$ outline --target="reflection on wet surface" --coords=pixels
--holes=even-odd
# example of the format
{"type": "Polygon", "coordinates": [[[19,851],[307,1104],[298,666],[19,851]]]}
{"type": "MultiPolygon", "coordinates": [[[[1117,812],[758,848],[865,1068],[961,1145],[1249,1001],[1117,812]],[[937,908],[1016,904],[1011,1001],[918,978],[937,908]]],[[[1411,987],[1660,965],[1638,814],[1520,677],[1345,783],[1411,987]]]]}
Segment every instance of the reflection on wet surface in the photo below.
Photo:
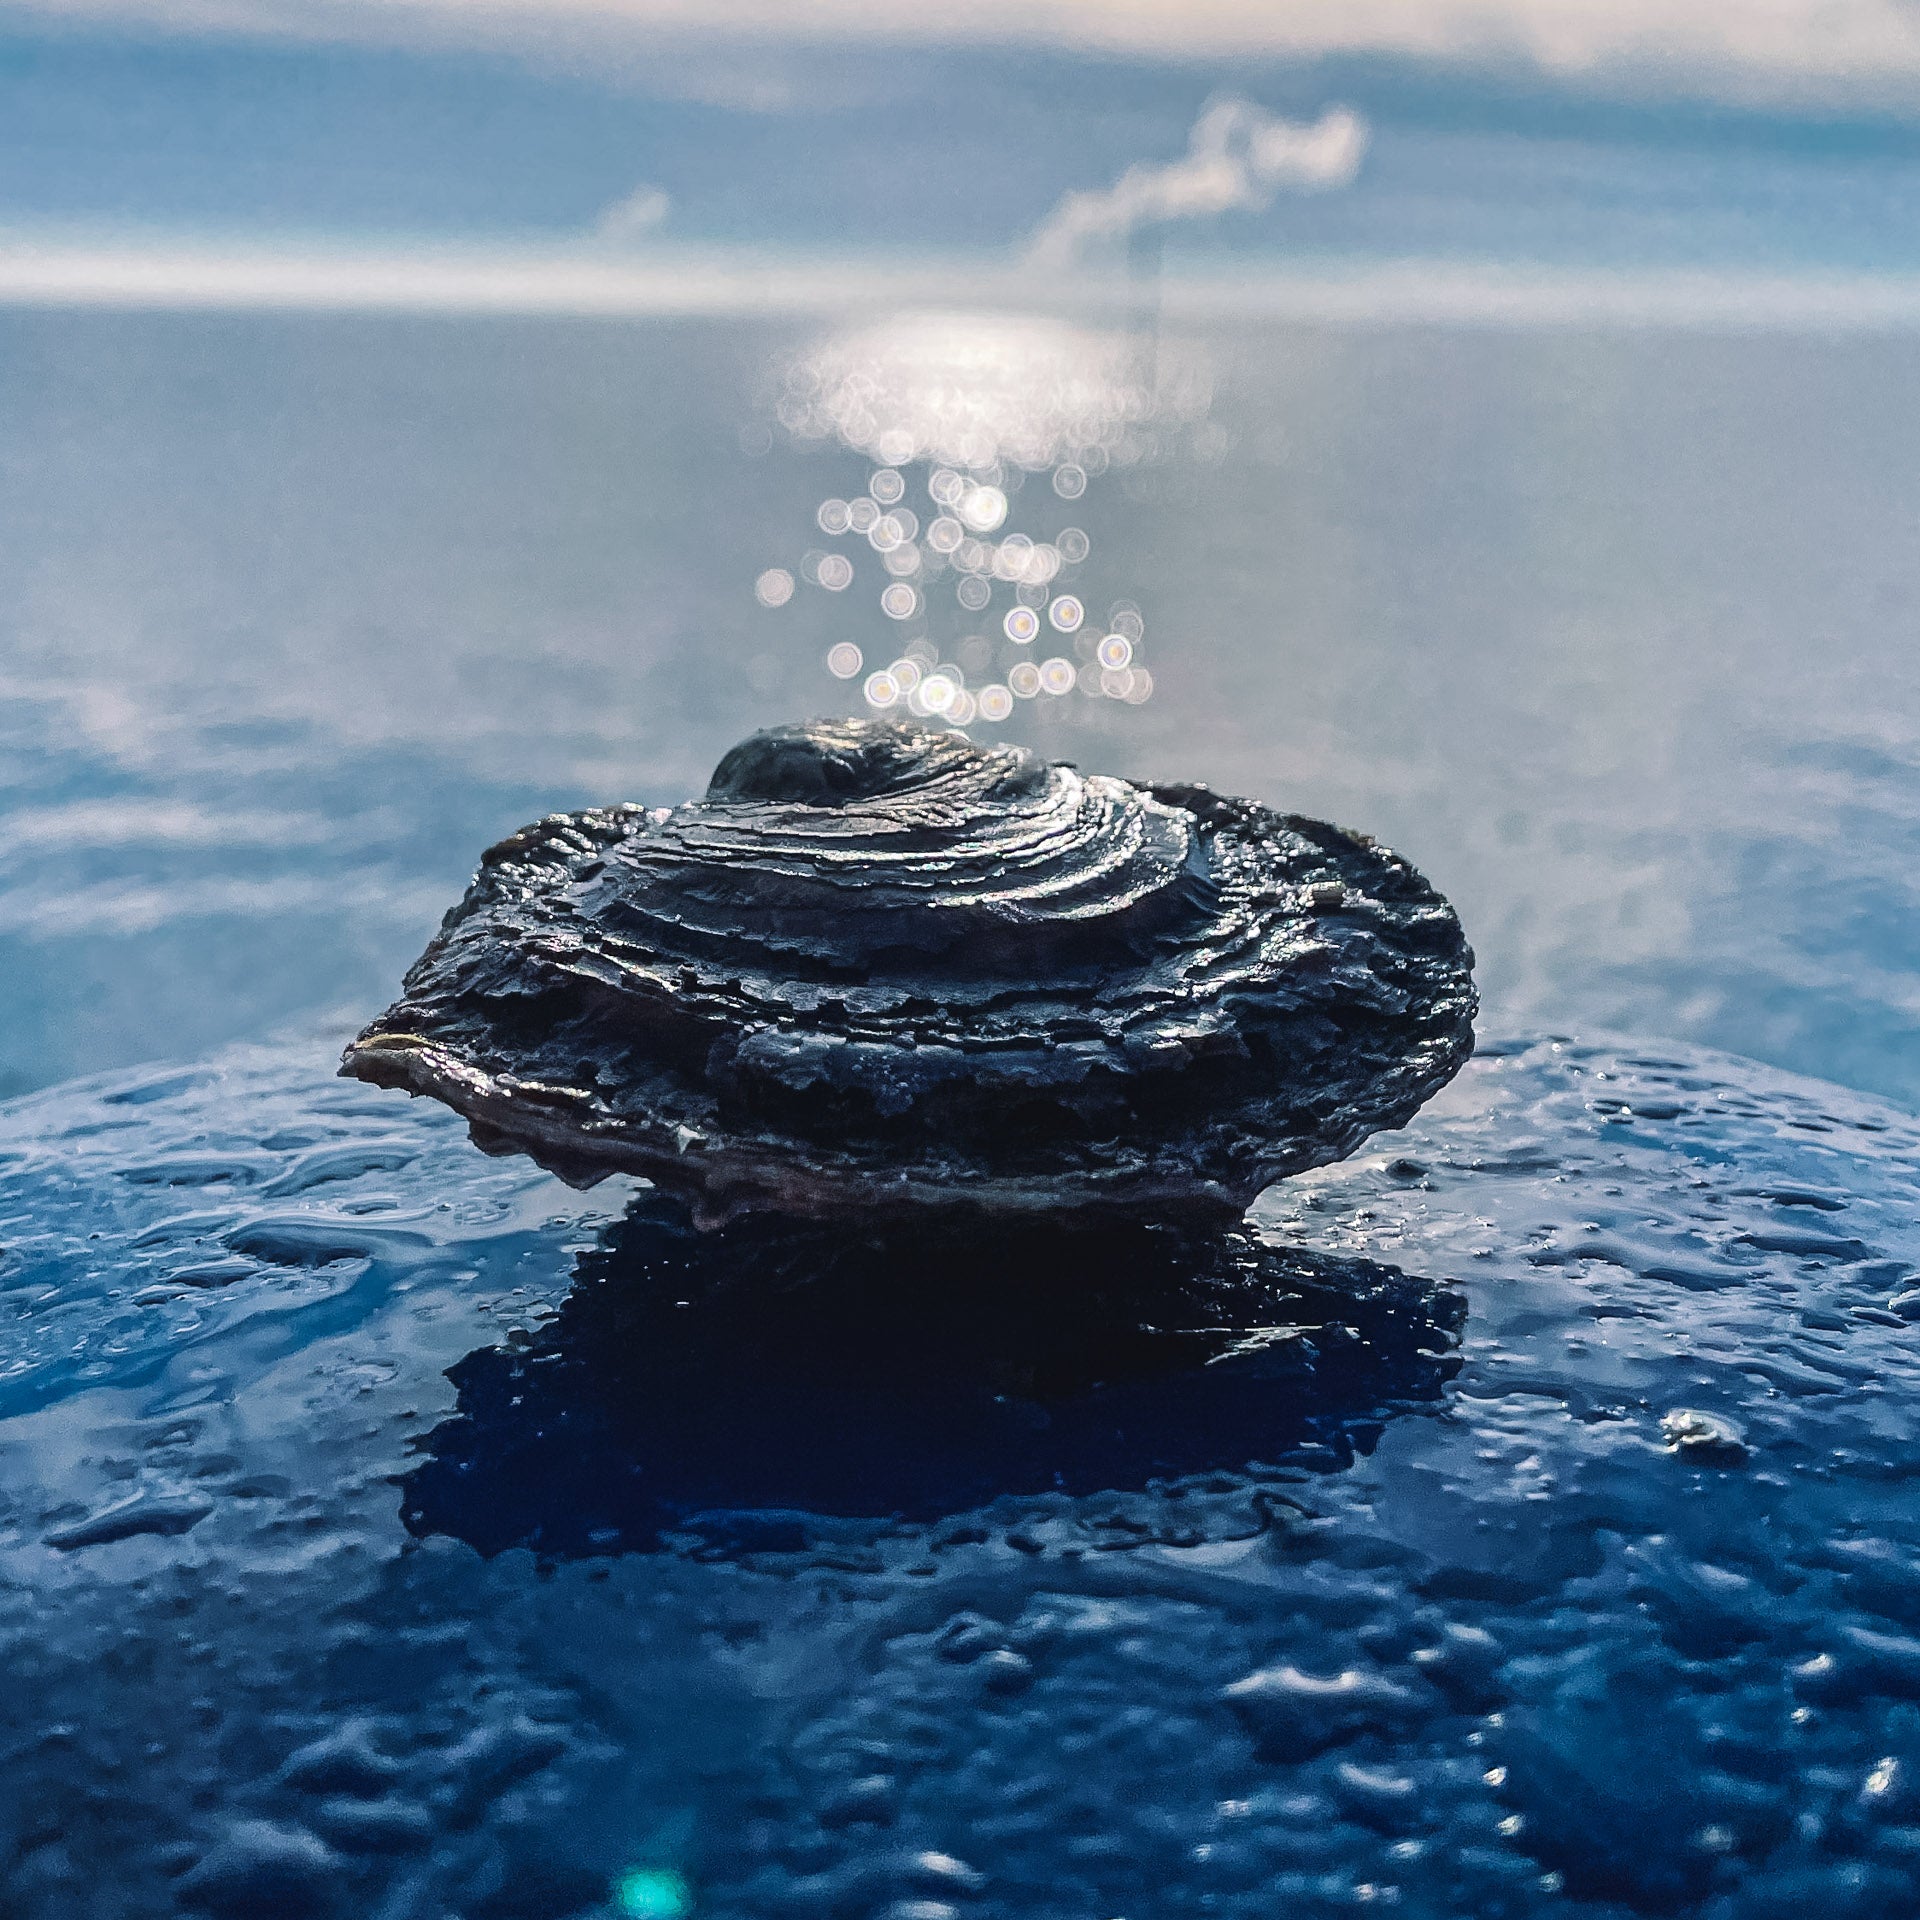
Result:
{"type": "Polygon", "coordinates": [[[403,1481],[402,1515],[410,1532],[451,1534],[489,1556],[513,1546],[560,1558],[655,1548],[666,1534],[742,1552],[805,1548],[811,1517],[937,1522],[1010,1496],[1156,1490],[1151,1516],[1126,1515],[1122,1536],[1194,1545],[1204,1536],[1177,1483],[1191,1475],[1299,1465],[1342,1469],[1401,1407],[1436,1402],[1453,1371],[1464,1297],[1369,1261],[1271,1247],[1249,1235],[1194,1242],[1149,1230],[861,1245],[820,1231],[750,1222],[700,1236],[669,1205],[640,1204],[582,1260],[572,1291],[537,1336],[471,1353],[451,1369],[459,1411],[424,1440],[431,1458],[403,1481]]]}
{"type": "Polygon", "coordinates": [[[1920,1903],[1920,1523],[1915,1522],[1920,1124],[1865,1097],[1685,1048],[1637,1053],[1548,1042],[1485,1049],[1406,1133],[1265,1196],[1258,1286],[1169,1274],[1096,1273],[1111,1320],[1074,1295],[1017,1303],[1012,1270],[972,1277],[1000,1314],[970,1317],[937,1248],[888,1269],[703,1255],[620,1185],[580,1197],[520,1162],[478,1156],[446,1113],[337,1081],[325,1053],[247,1050],[0,1106],[0,1766],[0,1910],[28,1919],[607,1920],[628,1888],[718,1918],[1069,1920],[1155,1909],[1247,1920],[1382,1908],[1423,1920],[1911,1914],[1920,1903]],[[1320,1319],[1326,1299],[1372,1342],[1245,1349],[1249,1327],[1320,1319]],[[662,1552],[618,1552],[655,1524],[654,1497],[755,1519],[674,1530],[662,1552]],[[427,1486],[473,1539],[407,1532],[401,1504],[427,1486]],[[844,1382],[865,1423],[805,1426],[823,1374],[844,1382]],[[1285,1457],[1224,1466],[1225,1441],[1279,1435],[1285,1457]],[[664,1480],[608,1501],[608,1483],[638,1464],[664,1480]],[[831,1507],[773,1531],[771,1499],[831,1507]],[[1681,1444],[1710,1429],[1738,1432],[1738,1450],[1681,1444]],[[924,1473],[919,1519],[890,1505],[924,1473]]]}

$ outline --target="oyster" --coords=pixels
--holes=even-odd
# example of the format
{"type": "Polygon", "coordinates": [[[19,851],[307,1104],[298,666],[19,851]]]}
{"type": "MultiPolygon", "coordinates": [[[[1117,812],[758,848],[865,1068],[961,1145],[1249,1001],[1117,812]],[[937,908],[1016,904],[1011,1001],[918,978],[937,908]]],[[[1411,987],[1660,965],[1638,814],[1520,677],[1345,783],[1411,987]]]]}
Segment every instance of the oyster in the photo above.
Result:
{"type": "Polygon", "coordinates": [[[878,721],[833,721],[763,731],[725,755],[704,798],[667,811],[625,806],[548,817],[488,850],[468,894],[406,977],[402,997],[346,1050],[343,1073],[439,1098],[464,1115],[483,1150],[524,1153],[577,1186],[619,1171],[646,1176],[711,1225],[743,1211],[860,1219],[946,1207],[998,1215],[1229,1222],[1273,1180],[1342,1158],[1374,1131],[1403,1124],[1472,1050],[1472,957],[1451,907],[1404,861],[1364,837],[1191,786],[1137,786],[946,731],[878,721]]]}

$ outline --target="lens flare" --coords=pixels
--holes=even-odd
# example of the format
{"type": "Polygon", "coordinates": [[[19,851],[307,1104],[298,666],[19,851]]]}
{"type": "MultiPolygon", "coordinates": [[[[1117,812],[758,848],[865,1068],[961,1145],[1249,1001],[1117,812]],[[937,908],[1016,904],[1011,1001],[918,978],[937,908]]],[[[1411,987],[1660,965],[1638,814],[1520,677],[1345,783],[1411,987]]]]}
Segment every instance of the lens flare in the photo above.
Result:
{"type": "Polygon", "coordinates": [[[1057,495],[1064,499],[1077,499],[1084,494],[1087,484],[1087,475],[1085,469],[1074,463],[1065,463],[1055,469],[1052,478],[1052,486],[1057,495]]]}
{"type": "Polygon", "coordinates": [[[795,590],[794,576],[786,569],[774,568],[762,572],[756,580],[754,590],[756,598],[763,607],[777,608],[786,604],[792,597],[795,590]]]}
{"type": "Polygon", "coordinates": [[[868,676],[863,690],[868,704],[877,709],[885,709],[893,706],[901,696],[901,691],[892,675],[884,671],[878,671],[868,676]]]}
{"type": "Polygon", "coordinates": [[[1087,560],[1091,545],[1088,535],[1079,527],[1069,527],[1062,530],[1054,542],[1064,562],[1071,565],[1077,565],[1087,560]]]}
{"type": "Polygon", "coordinates": [[[1020,660],[1012,666],[1008,674],[1008,687],[1013,694],[1023,699],[1036,697],[1041,690],[1042,680],[1040,668],[1030,660],[1020,660]]]}
{"type": "Polygon", "coordinates": [[[1051,625],[1061,633],[1072,633],[1081,626],[1084,616],[1083,604],[1073,595],[1063,594],[1054,598],[1048,608],[1048,618],[1051,625]]]}
{"type": "Polygon", "coordinates": [[[932,714],[944,715],[955,705],[962,691],[952,676],[943,671],[937,671],[921,682],[918,691],[920,703],[932,714]]]}
{"type": "Polygon", "coordinates": [[[896,582],[885,589],[881,596],[882,610],[893,620],[903,620],[911,617],[919,609],[919,596],[915,589],[904,582],[896,582]]]}
{"type": "Polygon", "coordinates": [[[1114,632],[1107,635],[1100,641],[1097,651],[1097,659],[1103,668],[1117,671],[1129,668],[1133,655],[1133,645],[1130,639],[1122,633],[1114,632]]]}
{"type": "Polygon", "coordinates": [[[959,580],[956,590],[956,596],[961,606],[971,612],[979,612],[987,606],[991,599],[991,588],[987,581],[976,576],[970,575],[959,580]]]}
{"type": "Polygon", "coordinates": [[[831,673],[839,679],[852,679],[859,674],[863,665],[863,656],[859,647],[849,642],[840,642],[828,650],[826,663],[831,673]]]}
{"type": "Polygon", "coordinates": [[[1040,682],[1042,690],[1051,695],[1065,695],[1075,687],[1077,676],[1073,662],[1061,656],[1055,656],[1045,661],[1040,668],[1040,682]]]}
{"type": "Polygon", "coordinates": [[[1031,607],[1017,606],[1009,610],[1003,622],[1003,628],[1008,638],[1017,644],[1029,644],[1040,631],[1039,617],[1031,607]]]}
{"type": "Polygon", "coordinates": [[[913,657],[903,656],[887,670],[899,697],[910,696],[920,684],[923,674],[922,664],[913,657]]]}
{"type": "Polygon", "coordinates": [[[822,532],[837,537],[846,533],[850,526],[850,512],[848,502],[838,498],[830,498],[820,503],[816,513],[816,522],[822,532]]]}
{"type": "Polygon", "coordinates": [[[905,492],[905,482],[899,473],[891,469],[882,469],[873,474],[869,487],[869,493],[877,502],[890,506],[901,500],[905,492]]]}
{"type": "Polygon", "coordinates": [[[689,1888],[681,1875],[667,1870],[640,1869],[623,1874],[612,1887],[612,1902],[615,1912],[625,1920],[680,1920],[691,1911],[692,1902],[689,1888]]]}
{"type": "Polygon", "coordinates": [[[816,577],[820,586],[828,591],[839,592],[850,586],[854,577],[854,571],[851,561],[843,554],[829,554],[822,557],[818,564],[816,577]]]}
{"type": "Polygon", "coordinates": [[[980,718],[990,722],[1000,722],[1008,718],[1013,709],[1013,697],[1007,686],[996,683],[982,687],[977,697],[977,709],[980,718]]]}

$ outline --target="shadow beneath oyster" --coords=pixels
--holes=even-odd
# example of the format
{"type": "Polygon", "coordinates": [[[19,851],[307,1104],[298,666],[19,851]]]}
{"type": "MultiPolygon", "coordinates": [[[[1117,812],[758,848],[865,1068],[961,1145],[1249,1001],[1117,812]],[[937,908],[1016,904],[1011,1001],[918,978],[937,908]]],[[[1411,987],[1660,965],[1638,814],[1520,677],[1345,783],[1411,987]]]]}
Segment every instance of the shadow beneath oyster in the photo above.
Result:
{"type": "Polygon", "coordinates": [[[647,1195],[580,1260],[571,1294],[531,1343],[478,1349],[450,1369],[458,1410],[420,1442],[427,1457],[401,1481],[407,1530],[456,1537],[486,1555],[521,1546],[553,1560],[722,1542],[726,1551],[803,1549],[811,1521],[939,1522],[1009,1496],[1128,1492],[1199,1474],[1288,1466],[1342,1467],[1371,1447],[1392,1415],[1438,1401],[1454,1372],[1467,1302],[1452,1288],[1367,1261],[1273,1246],[1244,1231],[1195,1238],[1156,1228],[861,1241],[836,1230],[750,1220],[702,1235],[674,1203],[647,1195]]]}

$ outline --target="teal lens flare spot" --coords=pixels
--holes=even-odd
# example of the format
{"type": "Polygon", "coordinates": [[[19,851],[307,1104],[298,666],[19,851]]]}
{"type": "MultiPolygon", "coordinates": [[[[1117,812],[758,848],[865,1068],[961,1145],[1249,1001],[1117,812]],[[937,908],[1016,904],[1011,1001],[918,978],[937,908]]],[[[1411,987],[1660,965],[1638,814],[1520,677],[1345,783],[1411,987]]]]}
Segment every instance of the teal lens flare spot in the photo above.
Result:
{"type": "Polygon", "coordinates": [[[671,1871],[643,1869],[624,1874],[614,1883],[613,1904],[616,1912],[627,1920],[680,1920],[691,1911],[690,1889],[680,1875],[671,1871]]]}

